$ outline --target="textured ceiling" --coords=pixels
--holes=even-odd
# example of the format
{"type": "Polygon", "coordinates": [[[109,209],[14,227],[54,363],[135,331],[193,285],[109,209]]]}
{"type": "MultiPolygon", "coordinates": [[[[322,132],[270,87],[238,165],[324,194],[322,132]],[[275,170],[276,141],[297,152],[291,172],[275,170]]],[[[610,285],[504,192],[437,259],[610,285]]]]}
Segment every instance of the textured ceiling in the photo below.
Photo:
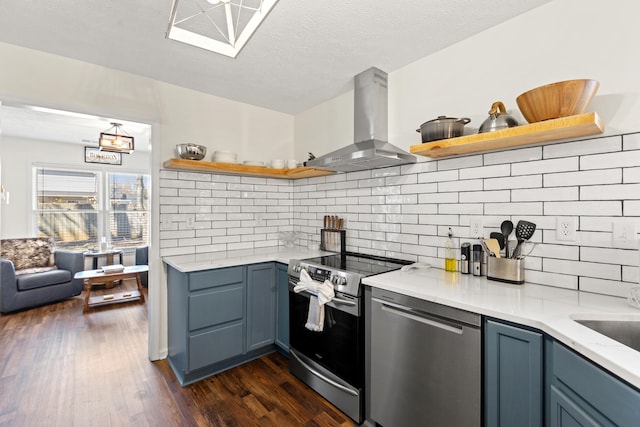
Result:
{"type": "Polygon", "coordinates": [[[352,76],[372,66],[390,72],[551,0],[314,0],[280,0],[235,60],[165,38],[172,0],[1,0],[0,41],[110,67],[238,101],[291,114],[298,113],[352,89],[352,76]]]}

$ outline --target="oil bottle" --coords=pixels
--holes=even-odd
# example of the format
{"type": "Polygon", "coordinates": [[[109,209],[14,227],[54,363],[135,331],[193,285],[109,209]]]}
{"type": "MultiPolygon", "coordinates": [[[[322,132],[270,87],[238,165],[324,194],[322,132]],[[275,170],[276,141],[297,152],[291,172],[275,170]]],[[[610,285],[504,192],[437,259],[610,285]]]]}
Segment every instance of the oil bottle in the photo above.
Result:
{"type": "Polygon", "coordinates": [[[456,272],[456,264],[457,264],[453,241],[452,239],[453,233],[451,227],[449,227],[448,232],[448,237],[445,243],[445,270],[447,271],[456,272]]]}

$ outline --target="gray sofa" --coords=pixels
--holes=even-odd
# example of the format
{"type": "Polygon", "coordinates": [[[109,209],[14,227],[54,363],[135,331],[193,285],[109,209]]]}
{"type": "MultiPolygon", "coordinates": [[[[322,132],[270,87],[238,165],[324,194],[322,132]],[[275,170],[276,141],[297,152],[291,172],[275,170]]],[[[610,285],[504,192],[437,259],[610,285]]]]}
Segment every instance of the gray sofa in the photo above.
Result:
{"type": "Polygon", "coordinates": [[[83,285],[82,280],[73,279],[76,272],[84,270],[84,260],[83,253],[53,249],[53,244],[50,239],[42,238],[26,238],[24,239],[6,239],[1,241],[0,258],[0,312],[7,313],[34,307],[62,300],[79,295],[82,291],[83,285]]]}

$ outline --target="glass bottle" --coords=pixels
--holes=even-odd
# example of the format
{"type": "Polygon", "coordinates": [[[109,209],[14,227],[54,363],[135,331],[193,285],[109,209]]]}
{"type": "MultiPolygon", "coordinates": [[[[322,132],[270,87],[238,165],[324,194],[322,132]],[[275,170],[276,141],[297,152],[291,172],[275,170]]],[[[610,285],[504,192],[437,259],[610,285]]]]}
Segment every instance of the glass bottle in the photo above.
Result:
{"type": "Polygon", "coordinates": [[[453,234],[451,228],[449,228],[448,233],[448,237],[445,244],[445,270],[447,271],[456,272],[456,264],[457,264],[453,241],[452,238],[453,234]]]}

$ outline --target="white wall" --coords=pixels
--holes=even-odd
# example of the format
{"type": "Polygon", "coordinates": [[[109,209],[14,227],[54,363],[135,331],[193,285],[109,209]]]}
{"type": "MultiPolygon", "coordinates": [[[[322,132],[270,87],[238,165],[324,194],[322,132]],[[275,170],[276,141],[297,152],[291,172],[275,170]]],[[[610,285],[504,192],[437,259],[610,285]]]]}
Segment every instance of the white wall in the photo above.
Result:
{"type": "MultiPolygon", "coordinates": [[[[293,159],[293,116],[189,90],[143,77],[0,42],[0,100],[14,104],[33,105],[152,124],[152,156],[151,169],[153,194],[159,194],[159,169],[164,161],[174,156],[175,144],[189,142],[208,146],[209,156],[217,149],[237,151],[241,160],[269,160],[275,158],[293,159]]],[[[166,356],[166,293],[164,269],[159,256],[159,224],[158,220],[159,202],[157,197],[152,201],[149,294],[150,358],[155,359],[166,356]]],[[[12,161],[2,156],[3,166],[12,161]]],[[[3,229],[8,226],[2,222],[3,229]]]]}
{"type": "Polygon", "coordinates": [[[111,166],[84,162],[84,145],[80,144],[53,142],[3,136],[0,146],[0,158],[6,159],[3,165],[1,178],[6,190],[10,193],[10,203],[3,205],[1,221],[0,238],[5,239],[35,236],[38,231],[33,229],[31,208],[32,198],[31,186],[32,182],[32,169],[34,164],[54,166],[64,166],[95,171],[138,172],[148,174],[150,153],[138,150],[129,155],[123,154],[122,166],[111,166]]]}
{"type": "Polygon", "coordinates": [[[28,105],[35,105],[108,117],[113,116],[140,122],[159,124],[158,144],[153,148],[160,151],[161,162],[174,156],[175,144],[190,142],[207,146],[209,155],[216,149],[231,150],[239,153],[239,159],[268,160],[275,158],[291,159],[293,150],[293,116],[205,94],[135,75],[11,45],[0,43],[0,57],[3,65],[0,69],[0,99],[28,105]]]}
{"type": "MultiPolygon", "coordinates": [[[[598,113],[606,125],[606,135],[633,132],[640,129],[640,56],[636,54],[640,31],[637,21],[640,11],[640,5],[633,0],[619,0],[607,3],[595,0],[556,0],[407,66],[389,73],[389,142],[405,149],[422,141],[415,130],[422,123],[441,115],[472,118],[466,132],[475,132],[487,115],[493,101],[503,100],[509,112],[522,119],[515,100],[520,93],[543,84],[574,78],[592,78],[600,81],[600,88],[589,109],[598,113]]],[[[351,142],[353,138],[352,92],[295,116],[295,156],[300,158],[310,151],[320,155],[351,142]]]]}

